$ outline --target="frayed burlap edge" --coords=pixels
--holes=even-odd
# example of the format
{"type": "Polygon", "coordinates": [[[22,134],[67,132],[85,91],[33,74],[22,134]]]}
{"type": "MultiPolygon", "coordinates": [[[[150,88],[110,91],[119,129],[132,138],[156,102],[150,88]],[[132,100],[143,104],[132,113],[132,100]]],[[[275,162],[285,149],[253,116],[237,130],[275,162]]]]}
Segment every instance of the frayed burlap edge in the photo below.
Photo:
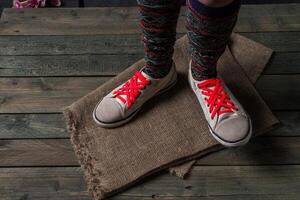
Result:
{"type": "Polygon", "coordinates": [[[83,132],[80,133],[78,129],[78,123],[74,116],[73,117],[73,112],[67,107],[63,112],[65,120],[66,120],[67,128],[70,134],[71,143],[76,148],[73,148],[75,152],[77,158],[82,169],[83,169],[88,188],[88,192],[93,196],[93,198],[98,200],[103,199],[108,191],[101,183],[100,177],[101,173],[100,171],[95,169],[93,163],[92,164],[93,158],[93,157],[90,152],[86,140],[81,138],[83,132]]]}

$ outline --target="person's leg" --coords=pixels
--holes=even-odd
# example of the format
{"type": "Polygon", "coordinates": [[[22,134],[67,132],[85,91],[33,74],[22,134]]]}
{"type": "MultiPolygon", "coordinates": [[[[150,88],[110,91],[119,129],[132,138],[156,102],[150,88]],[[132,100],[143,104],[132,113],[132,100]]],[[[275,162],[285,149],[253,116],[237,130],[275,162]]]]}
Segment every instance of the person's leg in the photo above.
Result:
{"type": "Polygon", "coordinates": [[[173,46],[175,42],[176,38],[176,26],[179,13],[180,9],[179,0],[137,0],[140,16],[140,25],[142,29],[143,34],[142,39],[144,46],[144,50],[146,65],[145,72],[149,75],[155,78],[160,78],[168,74],[169,71],[172,64],[173,46]]]}
{"type": "Polygon", "coordinates": [[[227,87],[220,77],[217,77],[217,61],[225,49],[237,20],[237,16],[240,6],[240,0],[187,0],[188,9],[186,26],[188,30],[188,36],[191,55],[191,60],[189,68],[189,81],[192,88],[198,99],[209,125],[209,128],[214,138],[222,144],[229,147],[242,145],[248,142],[252,133],[252,127],[250,118],[237,100],[227,87]]]}
{"type": "Polygon", "coordinates": [[[193,77],[198,80],[203,80],[208,78],[215,77],[217,73],[216,69],[216,65],[219,58],[224,51],[237,20],[237,17],[240,6],[240,0],[187,0],[187,4],[188,8],[186,26],[188,30],[187,35],[188,35],[191,54],[192,61],[191,64],[193,77]]]}
{"type": "Polygon", "coordinates": [[[167,90],[175,84],[177,76],[175,65],[172,60],[173,48],[176,38],[176,27],[180,6],[179,1],[175,0],[138,0],[140,15],[140,23],[143,32],[142,37],[142,41],[144,44],[145,60],[146,64],[132,76],[129,80],[117,87],[102,99],[96,107],[93,114],[95,122],[104,127],[116,127],[127,122],[138,112],[145,102],[157,94],[167,90]]]}

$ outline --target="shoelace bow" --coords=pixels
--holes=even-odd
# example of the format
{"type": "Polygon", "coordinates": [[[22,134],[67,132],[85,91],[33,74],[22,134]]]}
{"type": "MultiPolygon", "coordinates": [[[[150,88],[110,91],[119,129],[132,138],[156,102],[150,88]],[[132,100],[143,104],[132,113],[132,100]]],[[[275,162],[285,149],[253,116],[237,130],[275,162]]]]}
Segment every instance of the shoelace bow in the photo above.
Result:
{"type": "Polygon", "coordinates": [[[120,99],[124,104],[127,102],[128,109],[131,107],[137,97],[141,94],[141,90],[145,88],[145,86],[149,84],[151,82],[145,78],[141,73],[142,72],[138,71],[133,75],[133,77],[127,81],[124,85],[113,93],[114,94],[116,98],[120,99]],[[121,97],[125,95],[125,98],[121,97]]]}
{"type": "Polygon", "coordinates": [[[218,78],[213,78],[203,81],[204,82],[198,84],[199,89],[201,89],[202,94],[206,96],[205,101],[206,99],[207,106],[209,107],[209,111],[211,114],[211,119],[215,119],[214,118],[216,114],[220,115],[224,113],[232,112],[238,109],[230,99],[227,93],[223,91],[224,86],[221,84],[221,80],[218,78]]]}

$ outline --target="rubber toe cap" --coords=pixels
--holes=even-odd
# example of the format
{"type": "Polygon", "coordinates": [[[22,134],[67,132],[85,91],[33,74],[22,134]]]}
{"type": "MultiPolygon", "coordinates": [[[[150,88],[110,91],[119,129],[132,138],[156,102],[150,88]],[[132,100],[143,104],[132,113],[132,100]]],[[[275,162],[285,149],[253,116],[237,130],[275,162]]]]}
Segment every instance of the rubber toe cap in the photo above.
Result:
{"type": "Polygon", "coordinates": [[[102,123],[111,123],[116,122],[120,120],[122,120],[122,108],[119,103],[114,100],[115,99],[108,98],[104,98],[98,105],[95,110],[95,119],[102,123]]]}
{"type": "Polygon", "coordinates": [[[215,134],[222,140],[228,143],[236,143],[241,141],[247,138],[248,135],[251,134],[250,131],[250,125],[251,127],[250,120],[245,116],[237,116],[229,118],[226,119],[217,126],[215,130],[215,134]]]}

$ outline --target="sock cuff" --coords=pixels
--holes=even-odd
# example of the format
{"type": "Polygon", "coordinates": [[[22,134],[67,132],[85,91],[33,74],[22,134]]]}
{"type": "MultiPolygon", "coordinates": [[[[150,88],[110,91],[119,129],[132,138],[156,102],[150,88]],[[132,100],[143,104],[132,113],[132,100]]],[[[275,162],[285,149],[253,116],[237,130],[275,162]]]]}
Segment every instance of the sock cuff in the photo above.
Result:
{"type": "Polygon", "coordinates": [[[240,8],[241,2],[241,0],[234,0],[229,4],[223,7],[213,7],[205,5],[198,0],[187,0],[187,4],[193,11],[198,13],[199,14],[206,17],[219,18],[224,18],[236,15],[240,8]]]}

